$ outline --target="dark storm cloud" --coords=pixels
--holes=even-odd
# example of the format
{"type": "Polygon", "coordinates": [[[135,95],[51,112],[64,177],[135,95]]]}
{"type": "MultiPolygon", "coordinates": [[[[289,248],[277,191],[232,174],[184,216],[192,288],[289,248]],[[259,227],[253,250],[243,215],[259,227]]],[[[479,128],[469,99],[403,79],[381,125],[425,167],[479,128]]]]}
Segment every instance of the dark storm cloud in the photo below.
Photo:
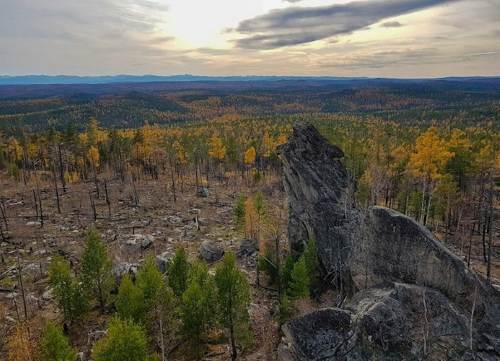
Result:
{"type": "Polygon", "coordinates": [[[303,44],[337,35],[346,34],[359,30],[387,18],[409,13],[430,7],[456,1],[452,0],[372,0],[368,1],[354,1],[349,3],[318,7],[292,7],[284,9],[273,10],[266,14],[242,21],[235,30],[246,37],[236,40],[236,45],[243,48],[260,49],[270,49],[293,45],[303,44]]]}
{"type": "Polygon", "coordinates": [[[389,21],[381,24],[381,27],[390,28],[396,28],[401,27],[404,25],[397,21],[389,21]]]}

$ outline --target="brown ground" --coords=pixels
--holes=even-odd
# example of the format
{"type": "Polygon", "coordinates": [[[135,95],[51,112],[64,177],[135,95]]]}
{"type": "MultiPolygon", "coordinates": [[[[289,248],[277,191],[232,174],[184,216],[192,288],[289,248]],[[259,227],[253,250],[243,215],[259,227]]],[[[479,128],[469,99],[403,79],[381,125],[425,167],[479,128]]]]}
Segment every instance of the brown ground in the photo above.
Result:
{"type": "MultiPolygon", "coordinates": [[[[36,219],[32,189],[36,188],[35,184],[18,184],[0,174],[0,195],[5,202],[9,224],[9,239],[0,245],[0,361],[6,358],[3,332],[9,331],[18,319],[25,320],[24,309],[16,275],[18,253],[22,272],[28,318],[34,329],[40,328],[45,319],[58,319],[57,310],[52,299],[47,296],[47,267],[53,254],[62,253],[72,260],[76,270],[87,228],[94,225],[107,243],[114,262],[125,262],[140,263],[148,253],[160,254],[166,251],[173,253],[177,246],[184,245],[192,259],[198,257],[199,244],[204,240],[213,240],[222,245],[225,250],[237,250],[244,235],[233,225],[233,208],[237,195],[241,193],[250,195],[260,190],[264,193],[270,221],[279,224],[284,246],[284,227],[286,220],[285,204],[279,177],[271,174],[257,186],[243,181],[236,176],[227,178],[224,183],[211,181],[209,198],[196,197],[194,183],[186,180],[182,192],[178,183],[177,200],[174,204],[168,177],[158,180],[144,179],[136,181],[136,187],[139,198],[139,206],[134,206],[131,182],[109,181],[108,186],[111,203],[111,218],[101,188],[101,196],[96,202],[98,219],[94,222],[88,193],[95,191],[94,183],[70,184],[66,193],[61,193],[61,214],[57,213],[55,195],[50,183],[40,182],[44,217],[44,224],[42,228],[36,219]],[[152,246],[146,250],[132,249],[124,243],[134,234],[153,235],[155,240],[152,246]],[[196,229],[194,219],[197,215],[201,230],[196,229]]],[[[244,360],[271,360],[279,337],[273,315],[275,311],[276,295],[273,291],[255,287],[256,275],[253,259],[240,258],[240,266],[246,272],[253,287],[253,302],[251,308],[252,324],[255,337],[254,346],[245,352],[244,360]]],[[[95,310],[78,332],[71,332],[71,340],[78,350],[87,352],[90,348],[89,335],[96,330],[104,330],[109,316],[99,316],[95,310]]],[[[227,345],[216,335],[212,336],[205,359],[218,360],[229,360],[227,345]]],[[[472,253],[472,268],[484,274],[486,268],[482,262],[480,238],[474,237],[472,253]]],[[[171,359],[180,360],[192,359],[182,344],[173,354],[171,359]]],[[[494,282],[500,284],[500,257],[496,257],[493,267],[494,282]]],[[[460,243],[452,238],[447,244],[460,256],[460,243]]],[[[309,303],[298,305],[302,313],[315,306],[309,303]]],[[[324,305],[332,303],[330,298],[324,297],[324,305]]],[[[498,256],[500,245],[494,248],[494,254],[498,256]]],[[[264,232],[264,238],[272,237],[264,232]]]]}

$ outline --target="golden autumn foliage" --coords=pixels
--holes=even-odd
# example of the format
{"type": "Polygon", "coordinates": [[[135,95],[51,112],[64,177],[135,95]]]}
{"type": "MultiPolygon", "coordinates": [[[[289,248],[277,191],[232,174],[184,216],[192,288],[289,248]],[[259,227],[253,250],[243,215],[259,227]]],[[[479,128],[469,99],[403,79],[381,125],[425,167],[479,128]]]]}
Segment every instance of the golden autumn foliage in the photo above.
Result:
{"type": "Polygon", "coordinates": [[[247,237],[257,240],[258,236],[258,230],[259,226],[258,221],[259,221],[259,217],[252,198],[248,197],[245,201],[244,208],[245,206],[245,233],[247,237]]]}
{"type": "Polygon", "coordinates": [[[244,156],[244,163],[248,165],[252,165],[255,163],[256,155],[256,151],[254,147],[252,146],[246,150],[244,156]]]}
{"type": "Polygon", "coordinates": [[[97,168],[99,165],[100,157],[98,149],[94,146],[91,146],[88,151],[87,154],[88,159],[93,166],[97,168]]]}
{"type": "Polygon", "coordinates": [[[211,137],[209,144],[209,153],[210,157],[220,160],[224,159],[226,155],[226,148],[223,143],[221,138],[215,135],[211,137]]]}
{"type": "Polygon", "coordinates": [[[416,139],[415,150],[411,155],[409,165],[410,169],[414,175],[421,178],[425,178],[429,180],[436,181],[442,176],[443,170],[449,160],[453,157],[454,153],[448,150],[448,147],[445,140],[441,139],[438,134],[436,127],[431,127],[416,139]]]}

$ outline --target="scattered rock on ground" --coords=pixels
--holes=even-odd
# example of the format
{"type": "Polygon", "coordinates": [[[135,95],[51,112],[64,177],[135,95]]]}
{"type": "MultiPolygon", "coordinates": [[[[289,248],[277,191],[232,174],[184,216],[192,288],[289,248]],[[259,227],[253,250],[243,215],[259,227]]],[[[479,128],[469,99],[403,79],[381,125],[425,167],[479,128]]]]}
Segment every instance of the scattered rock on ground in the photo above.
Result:
{"type": "Polygon", "coordinates": [[[224,254],[224,249],[214,242],[212,241],[206,240],[202,242],[202,243],[199,250],[201,258],[205,260],[206,262],[211,263],[215,262],[222,258],[224,254]]]}

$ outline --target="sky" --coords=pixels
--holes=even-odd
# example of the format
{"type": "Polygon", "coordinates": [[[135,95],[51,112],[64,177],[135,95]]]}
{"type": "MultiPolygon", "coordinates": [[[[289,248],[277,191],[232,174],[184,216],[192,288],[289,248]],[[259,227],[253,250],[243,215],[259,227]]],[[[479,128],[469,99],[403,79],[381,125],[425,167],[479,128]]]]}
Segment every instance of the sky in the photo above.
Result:
{"type": "Polygon", "coordinates": [[[0,0],[0,75],[58,74],[75,75],[155,74],[160,75],[188,74],[205,75],[280,75],[402,77],[406,78],[456,76],[500,75],[500,0],[123,0],[0,0]]]}

